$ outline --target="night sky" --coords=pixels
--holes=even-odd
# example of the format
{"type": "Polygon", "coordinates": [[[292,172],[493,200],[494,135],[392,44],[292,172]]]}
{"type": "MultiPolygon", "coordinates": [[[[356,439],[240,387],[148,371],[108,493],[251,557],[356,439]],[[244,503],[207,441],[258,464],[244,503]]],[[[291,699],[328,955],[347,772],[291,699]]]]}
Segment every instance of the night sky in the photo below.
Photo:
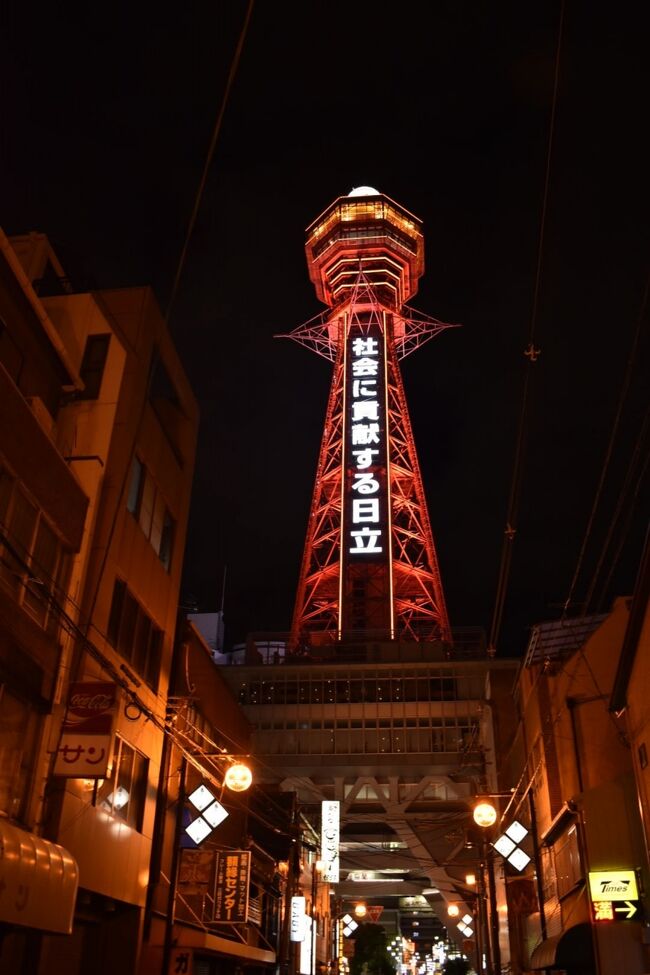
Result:
{"type": "MultiPolygon", "coordinates": [[[[489,625],[493,609],[530,329],[560,6],[558,2],[481,3],[458,0],[398,4],[382,14],[377,3],[256,2],[171,321],[173,335],[201,407],[202,417],[183,591],[205,612],[218,608],[225,566],[227,644],[249,631],[289,629],[330,376],[330,364],[274,333],[289,331],[322,310],[307,277],[303,230],[332,200],[359,185],[374,185],[424,220],[427,268],[413,307],[464,327],[446,332],[404,362],[404,378],[452,625],[489,625]]],[[[164,309],[247,4],[234,1],[183,6],[88,6],[73,16],[62,6],[9,12],[2,37],[2,172],[0,223],[7,234],[46,231],[76,288],[152,285],[164,309]]],[[[647,34],[638,2],[613,6],[567,0],[535,344],[542,350],[532,378],[520,515],[499,654],[522,652],[530,623],[557,617],[566,599],[589,517],[641,311],[648,272],[647,34]]],[[[578,603],[590,586],[619,497],[621,506],[590,608],[609,607],[613,595],[631,592],[648,516],[640,467],[648,453],[647,396],[648,331],[646,310],[608,475],[576,590],[578,603]]]]}

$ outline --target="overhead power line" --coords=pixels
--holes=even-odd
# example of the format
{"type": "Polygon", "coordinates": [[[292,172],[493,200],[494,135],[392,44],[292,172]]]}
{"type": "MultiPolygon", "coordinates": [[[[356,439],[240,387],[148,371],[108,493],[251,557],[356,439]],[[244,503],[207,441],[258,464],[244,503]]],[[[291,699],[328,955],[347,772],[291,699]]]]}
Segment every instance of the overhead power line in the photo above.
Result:
{"type": "Polygon", "coordinates": [[[527,359],[517,431],[515,452],[496,592],[488,645],[488,654],[494,657],[499,640],[509,580],[513,549],[517,528],[523,475],[529,402],[529,392],[532,367],[537,361],[541,351],[535,346],[535,339],[543,265],[545,234],[554,144],[564,18],[564,0],[562,0],[557,35],[553,92],[549,128],[542,207],[541,212],[533,297],[527,347],[524,352],[527,359]]]}
{"type": "Polygon", "coordinates": [[[214,126],[203,169],[195,197],[194,203],[177,266],[171,293],[165,315],[165,322],[169,324],[184,268],[189,246],[200,208],[209,172],[230,94],[239,64],[255,0],[249,0],[245,16],[231,64],[223,96],[214,126]]]}
{"type": "MultiPolygon", "coordinates": [[[[617,406],[604,459],[602,464],[592,505],[570,586],[563,608],[562,619],[565,618],[570,609],[577,583],[582,567],[588,542],[591,536],[596,516],[610,464],[620,425],[623,410],[630,386],[638,349],[642,328],[646,315],[650,290],[650,274],[646,282],[632,342],[622,383],[617,406]]],[[[587,603],[593,595],[594,580],[588,594],[588,598],[583,607],[583,615],[587,614],[587,603]]],[[[598,564],[597,573],[601,570],[598,564]]]]}

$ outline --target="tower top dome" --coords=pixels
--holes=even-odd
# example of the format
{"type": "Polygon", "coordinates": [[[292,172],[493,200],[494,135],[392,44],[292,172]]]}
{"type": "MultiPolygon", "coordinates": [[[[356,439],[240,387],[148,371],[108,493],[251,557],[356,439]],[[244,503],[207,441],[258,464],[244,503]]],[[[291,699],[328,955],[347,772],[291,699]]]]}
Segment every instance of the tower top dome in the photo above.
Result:
{"type": "Polygon", "coordinates": [[[348,197],[362,197],[376,195],[380,195],[379,191],[372,187],[363,185],[352,189],[348,195],[348,197]]]}

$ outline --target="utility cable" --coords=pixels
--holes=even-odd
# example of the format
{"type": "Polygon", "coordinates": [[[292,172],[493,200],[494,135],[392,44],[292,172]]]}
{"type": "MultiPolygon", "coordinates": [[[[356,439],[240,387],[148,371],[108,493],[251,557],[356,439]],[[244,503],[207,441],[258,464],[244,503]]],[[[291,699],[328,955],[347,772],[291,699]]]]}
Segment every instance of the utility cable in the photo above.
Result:
{"type": "Polygon", "coordinates": [[[619,543],[610,563],[609,571],[601,589],[599,600],[599,610],[604,602],[605,595],[608,590],[614,570],[618,562],[629,531],[637,499],[650,462],[650,453],[645,459],[644,463],[636,483],[628,509],[626,518],[620,534],[619,543]]]}
{"type": "MultiPolygon", "coordinates": [[[[584,610],[587,614],[594,595],[598,579],[602,570],[606,554],[609,549],[614,533],[622,512],[639,462],[644,455],[645,457],[635,489],[632,494],[632,502],[628,503],[628,508],[633,509],[640,485],[646,470],[650,455],[643,453],[643,449],[650,416],[650,408],[645,414],[641,427],[625,476],[614,511],[609,523],[607,534],[602,546],[600,556],[584,601],[584,610]]],[[[614,568],[618,559],[612,561],[607,579],[607,587],[614,568]]],[[[607,588],[604,586],[599,603],[601,603],[607,588]]],[[[620,555],[620,545],[616,552],[620,555]]],[[[624,540],[626,532],[622,534],[624,540]]]]}
{"type": "Polygon", "coordinates": [[[185,263],[189,246],[198,215],[215,149],[232,87],[237,71],[254,5],[254,0],[249,0],[244,20],[229,71],[225,89],[213,130],[196,196],[179,259],[165,316],[165,323],[169,324],[185,263]]]}
{"type": "MultiPolygon", "coordinates": [[[[255,0],[249,0],[243,24],[231,64],[225,89],[209,146],[194,204],[174,278],[171,295],[164,318],[165,324],[168,328],[173,305],[175,301],[186,260],[187,251],[201,203],[210,165],[212,161],[220,129],[239,62],[255,0]]],[[[141,430],[159,359],[155,341],[148,374],[134,426],[132,439],[116,495],[103,556],[99,569],[88,611],[85,629],[87,633],[91,625],[112,542],[116,528],[119,513],[124,501],[127,485],[131,476],[133,462],[136,452],[136,447],[141,430]]],[[[113,318],[101,296],[101,292],[93,292],[93,295],[109,317],[113,318]]],[[[121,330],[117,327],[117,332],[121,335],[121,330]]]]}
{"type": "MultiPolygon", "coordinates": [[[[647,307],[650,288],[650,274],[646,281],[640,309],[618,401],[617,407],[608,443],[585,532],[567,597],[564,604],[561,620],[565,619],[570,608],[587,547],[592,531],[618,432],[625,401],[629,389],[643,323],[647,307]]],[[[582,615],[586,615],[586,604],[584,604],[582,615]]]]}
{"type": "Polygon", "coordinates": [[[546,163],[533,296],[527,347],[524,354],[528,360],[525,373],[517,432],[515,452],[496,592],[488,645],[488,655],[495,656],[500,635],[509,581],[513,550],[517,528],[524,464],[529,403],[529,393],[531,370],[541,352],[534,344],[537,321],[543,265],[544,248],[555,133],[562,45],[565,1],[562,0],[557,35],[554,79],[546,159],[546,163]]]}

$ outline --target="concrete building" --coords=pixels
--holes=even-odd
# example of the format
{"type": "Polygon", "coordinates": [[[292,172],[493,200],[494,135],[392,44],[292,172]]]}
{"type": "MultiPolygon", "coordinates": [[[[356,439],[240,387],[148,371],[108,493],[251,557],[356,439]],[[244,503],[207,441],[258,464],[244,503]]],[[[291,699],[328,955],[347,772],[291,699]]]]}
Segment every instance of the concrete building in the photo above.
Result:
{"type": "Polygon", "coordinates": [[[551,970],[576,975],[583,973],[641,975],[648,970],[646,918],[647,914],[648,859],[635,785],[633,756],[623,723],[609,709],[619,658],[629,624],[629,599],[618,598],[610,613],[542,624],[534,627],[517,685],[516,700],[521,722],[503,772],[514,793],[500,824],[505,829],[515,819],[531,830],[532,842],[527,849],[533,860],[523,875],[506,866],[514,973],[551,970]]]}
{"type": "MultiPolygon", "coordinates": [[[[6,931],[1,965],[31,972],[133,971],[139,949],[147,887],[180,577],[192,479],[198,408],[151,290],[144,288],[78,294],[73,291],[43,234],[2,241],[4,285],[2,351],[2,461],[5,466],[3,523],[2,642],[6,671],[5,694],[14,696],[11,721],[0,724],[5,772],[5,822],[31,834],[33,844],[54,841],[65,851],[63,874],[78,882],[72,934],[64,939],[47,935],[53,928],[36,917],[6,931]],[[99,700],[106,706],[102,719],[106,749],[65,745],[65,737],[99,700]],[[102,759],[93,772],[90,756],[102,759]]],[[[54,904],[58,894],[38,861],[32,869],[33,887],[54,904]]],[[[14,926],[16,919],[0,908],[0,919],[14,926]]]]}
{"type": "Polygon", "coordinates": [[[237,760],[246,760],[250,749],[250,726],[213,662],[211,649],[194,624],[187,619],[180,627],[168,708],[175,735],[165,741],[145,929],[145,942],[140,972],[145,975],[174,970],[175,958],[206,975],[242,970],[261,972],[275,970],[280,955],[286,874],[277,864],[287,861],[291,847],[291,811],[253,784],[250,790],[236,794],[223,786],[225,771],[237,760]],[[246,878],[241,890],[249,905],[241,920],[228,921],[219,910],[220,866],[225,857],[244,857],[246,878]],[[214,823],[209,809],[219,809],[219,820],[208,834],[195,843],[185,829],[193,821],[214,823]],[[188,797],[201,787],[218,800],[215,807],[206,795],[204,810],[199,810],[188,797]]]}
{"type": "MultiPolygon", "coordinates": [[[[451,662],[427,644],[387,645],[356,643],[353,648],[321,649],[320,659],[288,659],[254,664],[252,657],[262,651],[249,651],[249,662],[222,668],[224,677],[238,699],[253,729],[251,745],[257,776],[297,794],[302,811],[319,833],[322,800],[338,800],[341,814],[340,881],[334,889],[342,912],[360,900],[383,909],[382,920],[429,946],[448,924],[447,905],[453,903],[477,919],[476,898],[463,882],[467,871],[478,871],[479,850],[470,844],[471,809],[477,796],[500,792],[496,759],[514,732],[510,699],[516,665],[510,661],[489,661],[482,655],[451,662]]],[[[317,963],[329,961],[331,917],[323,919],[323,933],[316,952],[317,963]]],[[[449,937],[461,946],[467,941],[453,924],[449,937]]],[[[501,934],[504,960],[509,950],[505,922],[501,934]]],[[[309,880],[304,880],[304,894],[310,898],[309,880]]]]}
{"type": "Polygon", "coordinates": [[[630,608],[630,617],[619,661],[610,703],[610,711],[622,722],[629,744],[634,769],[637,797],[643,825],[646,861],[650,862],[650,839],[649,835],[650,813],[650,772],[648,758],[648,726],[650,722],[650,545],[647,539],[630,608]]]}

